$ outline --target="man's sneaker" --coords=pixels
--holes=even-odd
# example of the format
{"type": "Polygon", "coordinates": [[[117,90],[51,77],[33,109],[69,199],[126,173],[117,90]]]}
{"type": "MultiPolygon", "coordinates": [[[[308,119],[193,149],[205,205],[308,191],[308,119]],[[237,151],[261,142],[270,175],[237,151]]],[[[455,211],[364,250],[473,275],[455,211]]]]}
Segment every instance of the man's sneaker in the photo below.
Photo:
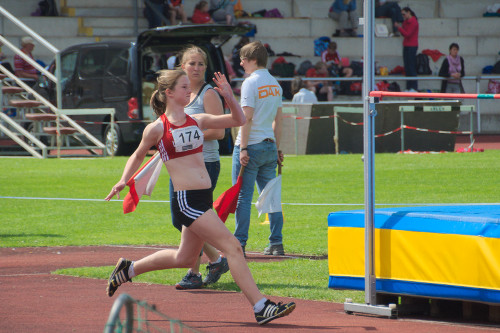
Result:
{"type": "Polygon", "coordinates": [[[129,277],[128,272],[129,268],[132,263],[132,261],[122,258],[120,258],[117,263],[117,264],[108,281],[107,289],[106,290],[109,297],[113,296],[118,287],[122,284],[128,281],[133,281],[129,277]]]}
{"type": "Polygon", "coordinates": [[[276,256],[285,255],[284,249],[282,244],[278,244],[280,245],[271,245],[266,248],[265,249],[263,254],[266,255],[271,255],[276,256]]]}
{"type": "Polygon", "coordinates": [[[228,263],[226,258],[222,257],[220,262],[218,263],[209,263],[207,266],[207,273],[205,279],[203,280],[203,284],[206,285],[210,284],[215,283],[219,280],[222,274],[226,273],[229,269],[228,263]]]}
{"type": "Polygon", "coordinates": [[[190,271],[188,271],[188,272],[180,282],[175,285],[175,288],[179,290],[194,289],[199,289],[203,286],[201,275],[194,274],[190,271]]]}
{"type": "Polygon", "coordinates": [[[289,302],[291,303],[284,304],[280,302],[277,304],[269,300],[267,300],[263,309],[259,313],[255,313],[255,317],[259,325],[265,324],[277,318],[285,316],[291,313],[295,309],[296,305],[294,302],[289,302]]]}
{"type": "Polygon", "coordinates": [[[241,246],[243,252],[244,258],[247,258],[245,250],[245,245],[241,245],[241,246]]]}

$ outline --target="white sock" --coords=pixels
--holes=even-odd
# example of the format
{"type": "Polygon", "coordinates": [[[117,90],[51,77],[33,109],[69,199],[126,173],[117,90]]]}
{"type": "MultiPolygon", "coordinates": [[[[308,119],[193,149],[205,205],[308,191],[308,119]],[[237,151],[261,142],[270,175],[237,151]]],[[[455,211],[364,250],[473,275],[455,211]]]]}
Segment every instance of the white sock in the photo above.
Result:
{"type": "Polygon", "coordinates": [[[128,273],[129,279],[131,279],[136,276],[134,269],[134,262],[135,264],[134,260],[130,266],[129,265],[128,273]]]}
{"type": "Polygon", "coordinates": [[[220,257],[214,262],[211,264],[216,264],[221,262],[222,258],[222,256],[218,256],[220,257]]]}
{"type": "Polygon", "coordinates": [[[268,299],[264,297],[256,303],[253,307],[255,313],[259,313],[264,307],[267,300],[268,299]]]}
{"type": "Polygon", "coordinates": [[[201,276],[201,273],[199,272],[195,274],[192,270],[193,269],[188,269],[188,274],[192,274],[197,276],[201,276]]]}

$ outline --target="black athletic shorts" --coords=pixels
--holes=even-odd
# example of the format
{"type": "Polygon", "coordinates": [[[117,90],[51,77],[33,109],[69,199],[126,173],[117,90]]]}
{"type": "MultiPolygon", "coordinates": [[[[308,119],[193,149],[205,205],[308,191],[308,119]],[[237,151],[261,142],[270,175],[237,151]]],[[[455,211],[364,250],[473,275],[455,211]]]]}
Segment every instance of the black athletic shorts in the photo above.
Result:
{"type": "Polygon", "coordinates": [[[208,188],[209,189],[197,190],[187,190],[174,192],[174,197],[172,200],[172,214],[175,218],[173,220],[174,226],[181,231],[183,225],[188,227],[199,217],[212,208],[213,204],[212,189],[208,188]]]}

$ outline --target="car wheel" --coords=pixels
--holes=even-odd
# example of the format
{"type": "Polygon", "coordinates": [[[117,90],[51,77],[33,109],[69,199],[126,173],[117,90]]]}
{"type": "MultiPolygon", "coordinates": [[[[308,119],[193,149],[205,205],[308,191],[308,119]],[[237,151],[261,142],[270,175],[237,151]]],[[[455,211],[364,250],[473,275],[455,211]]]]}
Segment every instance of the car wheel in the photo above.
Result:
{"type": "Polygon", "coordinates": [[[128,146],[124,142],[118,125],[115,124],[114,126],[108,125],[105,130],[104,135],[105,142],[106,152],[108,156],[119,155],[124,155],[129,151],[128,146]]]}

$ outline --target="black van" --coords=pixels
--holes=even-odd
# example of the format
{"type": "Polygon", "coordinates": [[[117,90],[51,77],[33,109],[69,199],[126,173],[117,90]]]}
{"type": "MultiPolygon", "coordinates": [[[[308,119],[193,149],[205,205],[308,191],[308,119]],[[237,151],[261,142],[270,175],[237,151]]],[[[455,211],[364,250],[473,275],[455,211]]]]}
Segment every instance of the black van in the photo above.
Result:
{"type": "MultiPolygon", "coordinates": [[[[140,142],[144,127],[156,118],[149,106],[149,99],[155,88],[156,72],[161,69],[167,69],[181,49],[188,44],[193,44],[202,48],[208,54],[207,82],[212,82],[213,73],[217,71],[227,74],[221,46],[233,36],[240,36],[248,33],[248,28],[222,25],[184,25],[161,27],[144,31],[138,37],[136,42],[102,42],[76,45],[68,48],[61,52],[62,84],[62,107],[67,109],[90,108],[115,108],[115,117],[116,123],[114,127],[109,125],[110,115],[73,116],[88,131],[106,144],[108,154],[122,155],[129,154],[140,142]]],[[[55,85],[49,80],[44,80],[36,89],[56,105],[55,85]]],[[[54,71],[53,63],[50,70],[54,71]]]]}

